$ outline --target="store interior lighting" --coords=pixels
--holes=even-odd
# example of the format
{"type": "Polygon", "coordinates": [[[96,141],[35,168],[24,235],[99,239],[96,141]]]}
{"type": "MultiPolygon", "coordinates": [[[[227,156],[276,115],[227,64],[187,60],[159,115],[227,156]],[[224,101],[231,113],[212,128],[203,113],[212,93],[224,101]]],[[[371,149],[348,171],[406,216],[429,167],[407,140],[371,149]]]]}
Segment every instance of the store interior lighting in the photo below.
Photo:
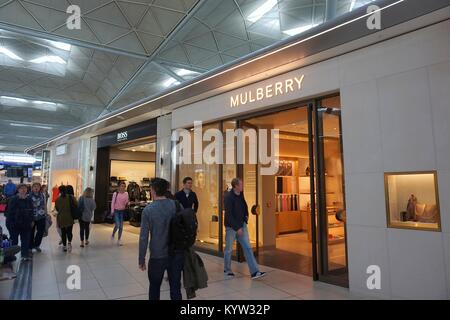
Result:
{"type": "Polygon", "coordinates": [[[173,85],[177,85],[181,83],[180,82],[173,78],[171,78],[167,79],[167,80],[163,82],[163,86],[167,88],[173,86],[173,85]]]}
{"type": "Polygon", "coordinates": [[[70,44],[62,42],[54,41],[48,41],[53,47],[66,51],[70,51],[72,46],[70,44]]]}

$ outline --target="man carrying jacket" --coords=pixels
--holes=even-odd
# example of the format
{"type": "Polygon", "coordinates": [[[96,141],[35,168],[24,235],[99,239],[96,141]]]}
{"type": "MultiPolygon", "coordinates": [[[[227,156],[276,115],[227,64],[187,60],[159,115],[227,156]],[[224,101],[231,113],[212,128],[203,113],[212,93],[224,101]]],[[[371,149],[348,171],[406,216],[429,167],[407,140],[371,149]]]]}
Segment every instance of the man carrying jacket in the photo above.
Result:
{"type": "Polygon", "coordinates": [[[248,220],[248,207],[243,194],[243,182],[238,178],[234,178],[231,183],[233,189],[225,195],[224,201],[225,213],[226,241],[226,245],[224,253],[224,273],[226,277],[234,277],[234,274],[231,269],[231,255],[232,253],[234,240],[237,238],[242,247],[246,261],[247,261],[250,273],[252,279],[257,279],[263,277],[266,273],[260,271],[251,247],[247,228],[248,220]]]}

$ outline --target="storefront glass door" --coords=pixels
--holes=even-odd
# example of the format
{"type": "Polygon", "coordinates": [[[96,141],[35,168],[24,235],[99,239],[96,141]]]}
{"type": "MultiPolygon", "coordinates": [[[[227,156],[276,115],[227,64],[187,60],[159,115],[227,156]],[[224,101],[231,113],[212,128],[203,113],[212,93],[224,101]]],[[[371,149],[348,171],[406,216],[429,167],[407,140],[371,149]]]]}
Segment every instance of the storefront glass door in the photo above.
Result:
{"type": "Polygon", "coordinates": [[[316,175],[317,201],[317,224],[319,259],[319,280],[343,286],[348,286],[347,254],[346,249],[346,228],[345,193],[343,163],[340,100],[338,96],[316,101],[315,108],[316,121],[315,132],[316,139],[315,144],[316,175]]]}

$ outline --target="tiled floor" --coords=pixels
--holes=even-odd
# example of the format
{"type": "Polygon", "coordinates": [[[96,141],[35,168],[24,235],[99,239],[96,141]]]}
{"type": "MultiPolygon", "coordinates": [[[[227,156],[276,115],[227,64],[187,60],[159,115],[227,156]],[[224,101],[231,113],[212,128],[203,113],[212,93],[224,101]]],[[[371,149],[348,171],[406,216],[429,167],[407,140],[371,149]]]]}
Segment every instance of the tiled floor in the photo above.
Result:
{"type": "MultiPolygon", "coordinates": [[[[74,225],[73,251],[69,253],[62,252],[62,248],[58,246],[59,239],[53,226],[48,237],[43,240],[42,253],[35,253],[33,260],[32,300],[115,299],[148,299],[148,282],[147,273],[139,270],[137,266],[137,251],[138,235],[124,231],[123,238],[124,246],[120,247],[110,241],[111,227],[103,225],[94,225],[92,230],[91,243],[87,248],[79,248],[78,225],[74,225]],[[66,285],[66,281],[69,275],[65,272],[70,265],[76,265],[80,267],[81,273],[81,290],[69,290],[66,285]]],[[[218,257],[205,254],[200,254],[206,265],[209,278],[208,288],[198,291],[196,299],[233,300],[268,299],[360,299],[350,295],[347,289],[313,282],[310,277],[266,267],[260,267],[269,274],[260,280],[250,280],[247,265],[233,262],[233,268],[236,274],[236,278],[227,280],[223,278],[223,259],[218,257]]],[[[168,283],[164,281],[162,286],[161,299],[169,299],[168,283]]]]}

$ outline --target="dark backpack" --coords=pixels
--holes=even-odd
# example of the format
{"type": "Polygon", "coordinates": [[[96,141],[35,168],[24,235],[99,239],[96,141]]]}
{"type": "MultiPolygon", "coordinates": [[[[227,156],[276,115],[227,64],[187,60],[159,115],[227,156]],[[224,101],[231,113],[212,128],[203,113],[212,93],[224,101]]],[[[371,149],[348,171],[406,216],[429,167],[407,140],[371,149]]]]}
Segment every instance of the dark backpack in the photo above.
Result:
{"type": "Polygon", "coordinates": [[[177,211],[175,217],[173,217],[171,221],[170,236],[170,246],[172,250],[187,250],[195,244],[197,233],[198,224],[195,212],[192,208],[183,209],[182,210],[177,200],[176,202],[177,211]]]}
{"type": "Polygon", "coordinates": [[[79,206],[76,205],[74,198],[72,195],[69,195],[69,199],[70,205],[71,215],[73,220],[80,220],[82,216],[82,211],[81,211],[79,206]]]}

